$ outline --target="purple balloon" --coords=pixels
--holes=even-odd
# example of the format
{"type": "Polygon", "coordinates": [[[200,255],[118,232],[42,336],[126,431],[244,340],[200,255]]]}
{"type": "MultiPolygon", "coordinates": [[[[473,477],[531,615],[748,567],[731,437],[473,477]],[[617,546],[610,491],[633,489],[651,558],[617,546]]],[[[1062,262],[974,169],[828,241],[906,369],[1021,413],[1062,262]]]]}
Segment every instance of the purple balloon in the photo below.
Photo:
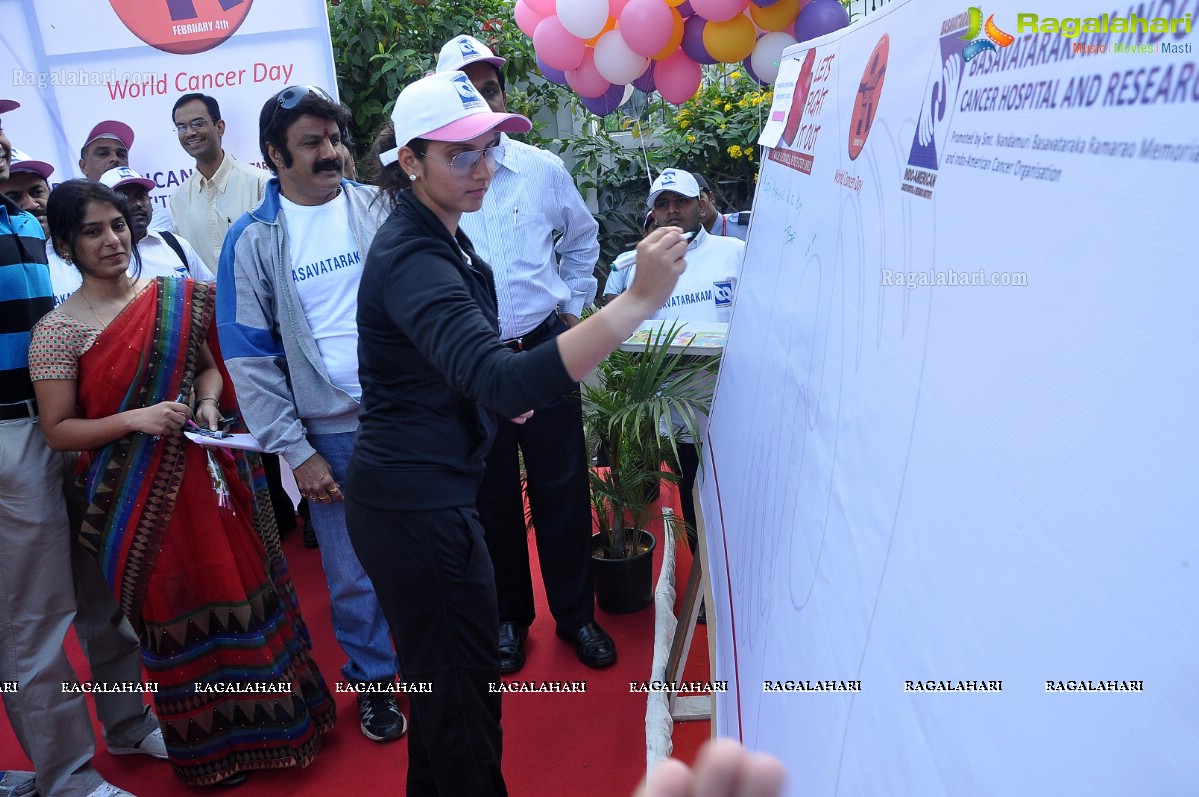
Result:
{"type": "Polygon", "coordinates": [[[799,13],[794,26],[794,33],[798,42],[803,42],[848,26],[850,22],[848,13],[838,0],[813,0],[799,13]]]}
{"type": "Polygon", "coordinates": [[[718,61],[708,53],[703,42],[703,33],[708,21],[698,15],[685,19],[684,34],[680,47],[689,58],[701,64],[714,64],[718,61]]]}
{"type": "Polygon", "coordinates": [[[765,85],[767,81],[763,81],[754,71],[751,64],[752,56],[747,58],[742,62],[745,73],[753,80],[760,85],[765,85]]]}
{"type": "Polygon", "coordinates": [[[646,93],[651,93],[655,90],[654,71],[656,63],[652,61],[644,73],[633,81],[632,84],[636,89],[646,93]]]}
{"type": "Polygon", "coordinates": [[[562,85],[567,85],[565,73],[552,67],[545,63],[538,54],[536,57],[536,63],[539,70],[544,77],[552,82],[562,85]]]}
{"type": "Polygon", "coordinates": [[[614,84],[604,94],[594,98],[580,98],[582,105],[596,115],[603,116],[615,111],[619,106],[623,97],[626,86],[614,84]]]}
{"type": "Polygon", "coordinates": [[[685,19],[695,15],[695,12],[691,5],[689,0],[683,0],[683,2],[674,8],[680,13],[681,17],[685,19]]]}
{"type": "Polygon", "coordinates": [[[755,4],[760,8],[764,8],[773,5],[780,0],[755,0],[755,4]]]}

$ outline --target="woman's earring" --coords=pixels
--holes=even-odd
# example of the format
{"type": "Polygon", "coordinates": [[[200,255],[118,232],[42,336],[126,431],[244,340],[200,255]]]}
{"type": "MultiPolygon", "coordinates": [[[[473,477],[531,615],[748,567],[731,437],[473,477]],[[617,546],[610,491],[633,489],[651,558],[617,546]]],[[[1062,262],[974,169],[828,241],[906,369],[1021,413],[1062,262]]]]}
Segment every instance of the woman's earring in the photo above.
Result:
{"type": "Polygon", "coordinates": [[[73,263],[70,253],[61,254],[61,258],[66,264],[70,265],[73,263]]]}
{"type": "Polygon", "coordinates": [[[408,174],[410,181],[416,181],[417,179],[417,175],[415,174],[408,174]]]}

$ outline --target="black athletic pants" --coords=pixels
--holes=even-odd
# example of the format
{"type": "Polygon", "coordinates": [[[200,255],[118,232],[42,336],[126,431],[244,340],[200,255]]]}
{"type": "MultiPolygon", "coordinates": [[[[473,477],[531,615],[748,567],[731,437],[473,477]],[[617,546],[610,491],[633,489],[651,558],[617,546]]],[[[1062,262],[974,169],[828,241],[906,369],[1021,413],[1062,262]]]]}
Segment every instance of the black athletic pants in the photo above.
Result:
{"type": "Polygon", "coordinates": [[[430,692],[409,691],[410,718],[407,787],[408,797],[504,797],[507,793],[501,770],[501,694],[490,687],[499,684],[498,624],[493,570],[474,507],[424,512],[399,512],[370,509],[348,498],[346,504],[348,530],[354,550],[371,580],[393,636],[405,684],[431,684],[430,692]]]}
{"type": "MultiPolygon", "coordinates": [[[[538,409],[525,424],[515,424],[506,418],[497,418],[498,428],[479,493],[478,508],[494,568],[500,621],[527,627],[533,623],[535,612],[528,546],[528,535],[521,487],[519,450],[527,475],[527,487],[541,571],[550,610],[558,625],[572,632],[592,621],[594,613],[594,590],[591,573],[592,516],[588,472],[588,455],[583,431],[581,400],[577,389],[538,409]]],[[[569,328],[559,318],[551,335],[533,345],[546,343],[569,328]]]]}

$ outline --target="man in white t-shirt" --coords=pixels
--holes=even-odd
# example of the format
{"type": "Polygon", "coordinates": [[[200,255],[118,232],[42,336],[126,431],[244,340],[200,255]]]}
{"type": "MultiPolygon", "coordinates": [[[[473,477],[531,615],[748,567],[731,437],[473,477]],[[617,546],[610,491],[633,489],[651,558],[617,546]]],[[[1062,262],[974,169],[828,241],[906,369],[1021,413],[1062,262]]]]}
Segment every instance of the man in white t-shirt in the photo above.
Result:
{"type": "Polygon", "coordinates": [[[389,209],[372,187],[345,180],[339,145],[345,135],[350,114],[317,87],[289,86],[269,99],[260,113],[260,148],[275,177],[268,181],[262,202],[236,220],[225,237],[218,268],[217,325],[223,358],[234,383],[245,423],[266,451],[281,455],[293,469],[300,492],[307,498],[330,591],[335,636],[349,659],[341,670],[346,681],[380,686],[358,692],[361,731],[374,742],[400,738],[408,727],[392,692],[398,670],[388,626],[374,589],[349,541],[342,486],[353,448],[361,396],[357,350],[357,293],[367,252],[389,209]]]}
{"type": "MultiPolygon", "coordinates": [[[[100,183],[125,196],[129,204],[132,237],[141,259],[140,278],[167,277],[191,278],[199,281],[212,282],[216,280],[188,241],[169,232],[149,229],[154,211],[149,192],[156,184],[127,167],[117,167],[104,172],[99,179],[100,183]]],[[[130,262],[130,276],[136,276],[137,264],[135,260],[130,262]]]]}
{"type": "MultiPolygon", "coordinates": [[[[726,323],[730,320],[733,302],[745,252],[745,243],[737,238],[712,235],[706,229],[702,221],[708,202],[693,174],[684,170],[671,168],[663,171],[653,184],[647,202],[658,226],[676,226],[695,234],[686,253],[687,267],[670,297],[651,318],[672,321],[719,322],[726,323]]],[[[693,443],[685,442],[678,445],[682,474],[681,495],[685,522],[694,529],[695,517],[692,490],[698,467],[698,454],[693,443]]],[[[636,266],[635,262],[627,268],[626,284],[633,282],[636,266]]],[[[693,533],[689,531],[689,541],[694,551],[695,541],[693,533]]]]}

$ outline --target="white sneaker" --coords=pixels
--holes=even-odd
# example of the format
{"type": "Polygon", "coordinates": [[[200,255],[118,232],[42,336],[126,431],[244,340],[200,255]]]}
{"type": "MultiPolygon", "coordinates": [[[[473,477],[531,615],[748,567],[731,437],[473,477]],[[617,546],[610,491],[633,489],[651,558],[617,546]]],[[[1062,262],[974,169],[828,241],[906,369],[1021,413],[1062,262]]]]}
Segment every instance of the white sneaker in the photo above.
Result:
{"type": "Polygon", "coordinates": [[[106,739],[106,746],[109,753],[116,756],[131,755],[145,755],[165,761],[168,757],[161,729],[156,727],[140,741],[131,746],[120,747],[109,745],[106,739]]]}
{"type": "Polygon", "coordinates": [[[131,793],[126,791],[115,786],[110,783],[105,782],[86,796],[88,797],[136,797],[131,793]]]}

